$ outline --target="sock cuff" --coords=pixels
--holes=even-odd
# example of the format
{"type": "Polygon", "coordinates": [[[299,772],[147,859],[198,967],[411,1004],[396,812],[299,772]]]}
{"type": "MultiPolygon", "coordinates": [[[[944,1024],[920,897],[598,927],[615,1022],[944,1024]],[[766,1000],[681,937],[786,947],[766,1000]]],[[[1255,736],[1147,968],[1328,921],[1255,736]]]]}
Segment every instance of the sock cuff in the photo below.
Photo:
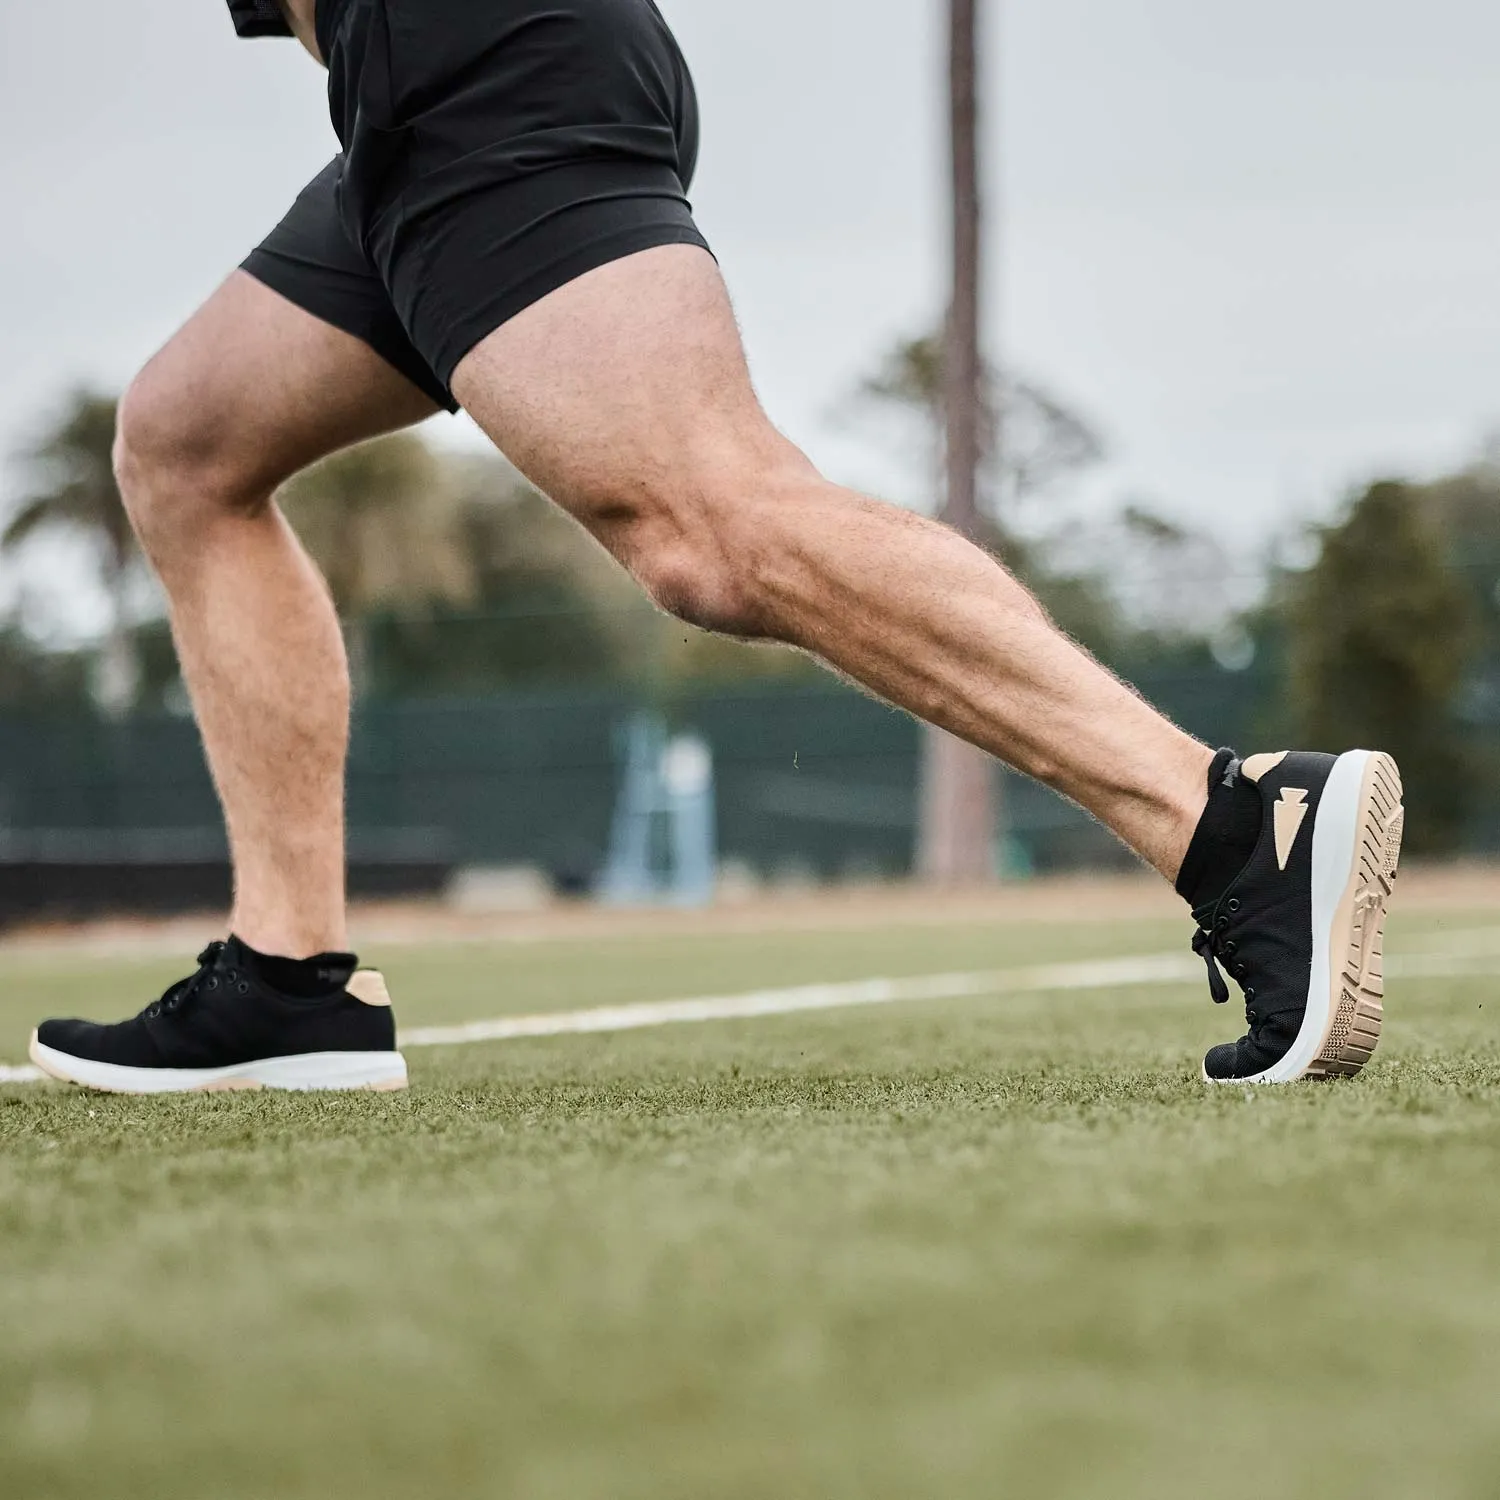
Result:
{"type": "Polygon", "coordinates": [[[1192,905],[1193,894],[1201,884],[1206,867],[1214,854],[1220,831],[1216,792],[1228,789],[1231,770],[1239,764],[1236,752],[1227,746],[1217,751],[1209,767],[1207,777],[1207,803],[1191,840],[1175,883],[1176,892],[1192,905]]]}
{"type": "Polygon", "coordinates": [[[263,953],[231,934],[231,939],[251,962],[261,979],[273,990],[293,998],[312,999],[334,994],[345,987],[359,965],[357,955],[345,952],[328,952],[301,959],[263,953]]]}

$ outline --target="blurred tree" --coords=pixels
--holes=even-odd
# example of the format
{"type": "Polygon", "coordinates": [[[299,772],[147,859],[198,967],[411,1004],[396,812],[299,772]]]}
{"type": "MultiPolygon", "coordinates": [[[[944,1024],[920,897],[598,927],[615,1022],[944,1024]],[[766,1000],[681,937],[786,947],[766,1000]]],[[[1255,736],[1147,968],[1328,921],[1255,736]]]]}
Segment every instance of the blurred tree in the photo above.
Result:
{"type": "Polygon", "coordinates": [[[1467,676],[1461,703],[1462,716],[1471,729],[1479,731],[1474,738],[1473,763],[1478,794],[1473,818],[1494,830],[1500,827],[1500,690],[1500,438],[1492,437],[1477,462],[1461,471],[1423,486],[1420,494],[1445,538],[1448,563],[1467,587],[1477,625],[1476,659],[1467,676]]]}
{"type": "Polygon", "coordinates": [[[294,478],[283,489],[279,498],[298,534],[322,570],[339,611],[352,617],[381,605],[422,606],[437,600],[472,600],[478,587],[474,562],[465,544],[463,507],[442,461],[417,433],[401,433],[360,444],[320,462],[294,478]]]}
{"type": "Polygon", "coordinates": [[[42,648],[14,623],[0,625],[0,708],[76,712],[87,709],[90,702],[88,656],[76,651],[52,652],[42,648]]]}
{"type": "MultiPolygon", "coordinates": [[[[992,362],[984,362],[982,416],[979,429],[978,518],[972,529],[975,541],[1003,560],[1035,593],[1064,630],[1107,658],[1113,656],[1122,622],[1108,592],[1086,567],[1052,567],[1050,541],[1026,533],[1018,518],[1029,503],[1103,457],[1103,442],[1087,421],[1054,396],[1022,377],[1003,375],[992,362]]],[[[932,334],[898,342],[853,393],[855,408],[911,421],[903,444],[918,447],[931,490],[941,492],[944,453],[942,340],[932,334]]]]}
{"type": "Polygon", "coordinates": [[[21,456],[29,476],[21,497],[0,537],[0,550],[12,553],[39,535],[59,532],[79,535],[88,547],[111,610],[106,637],[99,655],[95,691],[101,706],[110,714],[124,713],[134,701],[140,673],[131,633],[129,589],[141,570],[141,558],[113,473],[112,457],[117,399],[82,389],[73,392],[56,424],[21,456]]]}
{"type": "Polygon", "coordinates": [[[473,577],[472,594],[459,600],[440,600],[420,606],[383,604],[367,614],[368,689],[389,696],[477,693],[525,684],[633,679],[641,692],[666,701],[684,686],[749,678],[809,677],[819,670],[797,652],[738,642],[693,629],[658,612],[619,566],[580,526],[541,495],[499,456],[436,455],[456,537],[473,577]]]}
{"type": "Polygon", "coordinates": [[[617,669],[626,658],[627,614],[645,611],[636,589],[609,556],[576,523],[545,499],[498,455],[441,456],[452,539],[461,550],[472,581],[466,598],[436,602],[419,614],[385,607],[370,623],[375,652],[374,689],[383,694],[473,693],[544,681],[588,681],[617,669]]]}
{"type": "Polygon", "coordinates": [[[640,591],[626,573],[578,523],[544,497],[498,454],[448,458],[450,480],[466,547],[475,569],[478,597],[490,606],[537,593],[562,594],[608,611],[640,603],[640,591]]]}
{"type": "Polygon", "coordinates": [[[1119,671],[1162,654],[1180,656],[1184,649],[1212,655],[1230,670],[1243,670],[1254,659],[1254,641],[1243,626],[1242,615],[1260,602],[1265,589],[1265,571],[1240,569],[1214,534],[1165,516],[1138,500],[1112,514],[1073,518],[1030,543],[1027,576],[1064,628],[1119,671]],[[1070,618],[1068,600],[1052,603],[1061,583],[1072,583],[1078,598],[1070,618]],[[1080,603],[1086,609],[1076,625],[1080,603]]]}
{"type": "Polygon", "coordinates": [[[1360,496],[1341,522],[1322,530],[1318,560],[1294,586],[1290,603],[1290,684],[1293,707],[1305,742],[1334,753],[1363,745],[1390,751],[1400,763],[1406,787],[1408,843],[1414,853],[1439,852],[1456,846],[1473,789],[1473,774],[1456,708],[1474,643],[1474,610],[1464,580],[1447,565],[1442,532],[1420,487],[1381,481],[1360,496]]]}
{"type": "Polygon", "coordinates": [[[344,450],[299,474],[284,487],[279,498],[289,520],[325,576],[347,633],[352,676],[361,688],[369,677],[368,620],[380,609],[424,610],[439,604],[472,604],[478,596],[478,575],[465,527],[465,506],[443,462],[418,434],[401,432],[344,450]]]}
{"type": "Polygon", "coordinates": [[[1442,533],[1450,566],[1457,570],[1469,584],[1487,657],[1500,659],[1500,459],[1482,461],[1453,475],[1442,478],[1418,488],[1422,503],[1442,533]]]}
{"type": "MultiPolygon", "coordinates": [[[[1000,371],[992,361],[983,362],[978,477],[979,540],[991,550],[1009,555],[1018,528],[1016,511],[1066,477],[1098,462],[1104,454],[1102,439],[1085,419],[1033,381],[1000,371]]],[[[943,341],[937,334],[899,341],[854,391],[856,405],[882,414],[907,413],[914,421],[909,440],[924,451],[923,467],[934,487],[940,487],[944,464],[944,392],[943,341]]]]}
{"type": "Polygon", "coordinates": [[[481,692],[537,680],[583,680],[607,671],[618,655],[608,622],[612,606],[635,593],[608,556],[499,457],[436,453],[415,433],[376,441],[326,462],[288,487],[289,515],[327,575],[341,614],[345,617],[362,687],[387,697],[481,692]],[[350,548],[343,539],[351,528],[358,540],[350,548]]]}

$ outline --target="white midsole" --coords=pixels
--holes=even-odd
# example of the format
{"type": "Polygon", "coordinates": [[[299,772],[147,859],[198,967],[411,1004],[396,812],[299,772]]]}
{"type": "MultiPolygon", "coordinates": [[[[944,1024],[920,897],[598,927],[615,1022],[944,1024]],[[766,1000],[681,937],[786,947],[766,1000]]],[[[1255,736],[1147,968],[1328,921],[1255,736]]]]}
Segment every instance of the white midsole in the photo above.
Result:
{"type": "Polygon", "coordinates": [[[1322,1049],[1332,1023],[1334,988],[1332,929],[1349,885],[1359,849],[1366,771],[1374,752],[1358,750],[1341,754],[1332,769],[1318,805],[1313,836],[1311,883],[1312,956],[1304,1016],[1296,1040],[1280,1060],[1259,1074],[1235,1079],[1213,1079],[1203,1070],[1205,1081],[1232,1084],[1287,1083],[1302,1077],[1322,1049]]]}
{"type": "Polygon", "coordinates": [[[32,1061],[50,1076],[101,1090],[133,1094],[169,1093],[241,1088],[263,1088],[298,1091],[396,1089],[407,1085],[406,1061],[399,1052],[324,1052],[265,1059],[214,1069],[165,1069],[130,1067],[77,1058],[41,1043],[34,1033],[29,1050],[32,1061]]]}

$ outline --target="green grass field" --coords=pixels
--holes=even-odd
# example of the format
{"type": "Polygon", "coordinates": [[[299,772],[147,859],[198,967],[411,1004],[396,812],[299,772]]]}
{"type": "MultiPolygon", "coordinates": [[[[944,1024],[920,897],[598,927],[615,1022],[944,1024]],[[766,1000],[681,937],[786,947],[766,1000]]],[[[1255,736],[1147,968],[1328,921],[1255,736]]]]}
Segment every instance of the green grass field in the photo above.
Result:
{"type": "MultiPolygon", "coordinates": [[[[142,1102],[25,1084],[0,1089],[0,1496],[137,1500],[504,1497],[508,1500],[832,1500],[836,1497],[1494,1497],[1500,1491],[1500,1003],[1482,964],[1393,984],[1383,1049],[1357,1083],[1244,1094],[1197,1083],[1197,1056],[1238,1022],[1195,984],[967,999],[413,1052],[409,1095],[324,1097],[227,1094],[142,1102]]],[[[1185,949],[1184,924],[1108,920],[1081,909],[1073,921],[651,936],[392,949],[382,959],[406,1025],[807,983],[1185,949]]],[[[46,958],[0,950],[0,1062],[18,1063],[39,1014],[134,1009],[183,969],[181,962],[46,958]]],[[[1500,926],[1495,911],[1397,919],[1387,949],[1440,955],[1462,929],[1500,926]]]]}

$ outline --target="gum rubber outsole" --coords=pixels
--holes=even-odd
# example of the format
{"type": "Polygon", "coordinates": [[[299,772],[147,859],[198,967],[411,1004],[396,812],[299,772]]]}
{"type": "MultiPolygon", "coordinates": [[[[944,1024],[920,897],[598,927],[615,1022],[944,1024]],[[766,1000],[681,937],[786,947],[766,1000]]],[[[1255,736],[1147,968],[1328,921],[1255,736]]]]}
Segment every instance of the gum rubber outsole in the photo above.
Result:
{"type": "Polygon", "coordinates": [[[1355,1077],[1368,1063],[1379,1042],[1383,1018],[1383,927],[1398,868],[1404,825],[1401,778],[1396,763],[1388,754],[1373,754],[1365,772],[1359,843],[1346,899],[1338,914],[1344,937],[1335,936],[1334,954],[1342,956],[1336,960],[1333,980],[1338,992],[1325,1042],[1303,1076],[1318,1081],[1355,1077]]]}

